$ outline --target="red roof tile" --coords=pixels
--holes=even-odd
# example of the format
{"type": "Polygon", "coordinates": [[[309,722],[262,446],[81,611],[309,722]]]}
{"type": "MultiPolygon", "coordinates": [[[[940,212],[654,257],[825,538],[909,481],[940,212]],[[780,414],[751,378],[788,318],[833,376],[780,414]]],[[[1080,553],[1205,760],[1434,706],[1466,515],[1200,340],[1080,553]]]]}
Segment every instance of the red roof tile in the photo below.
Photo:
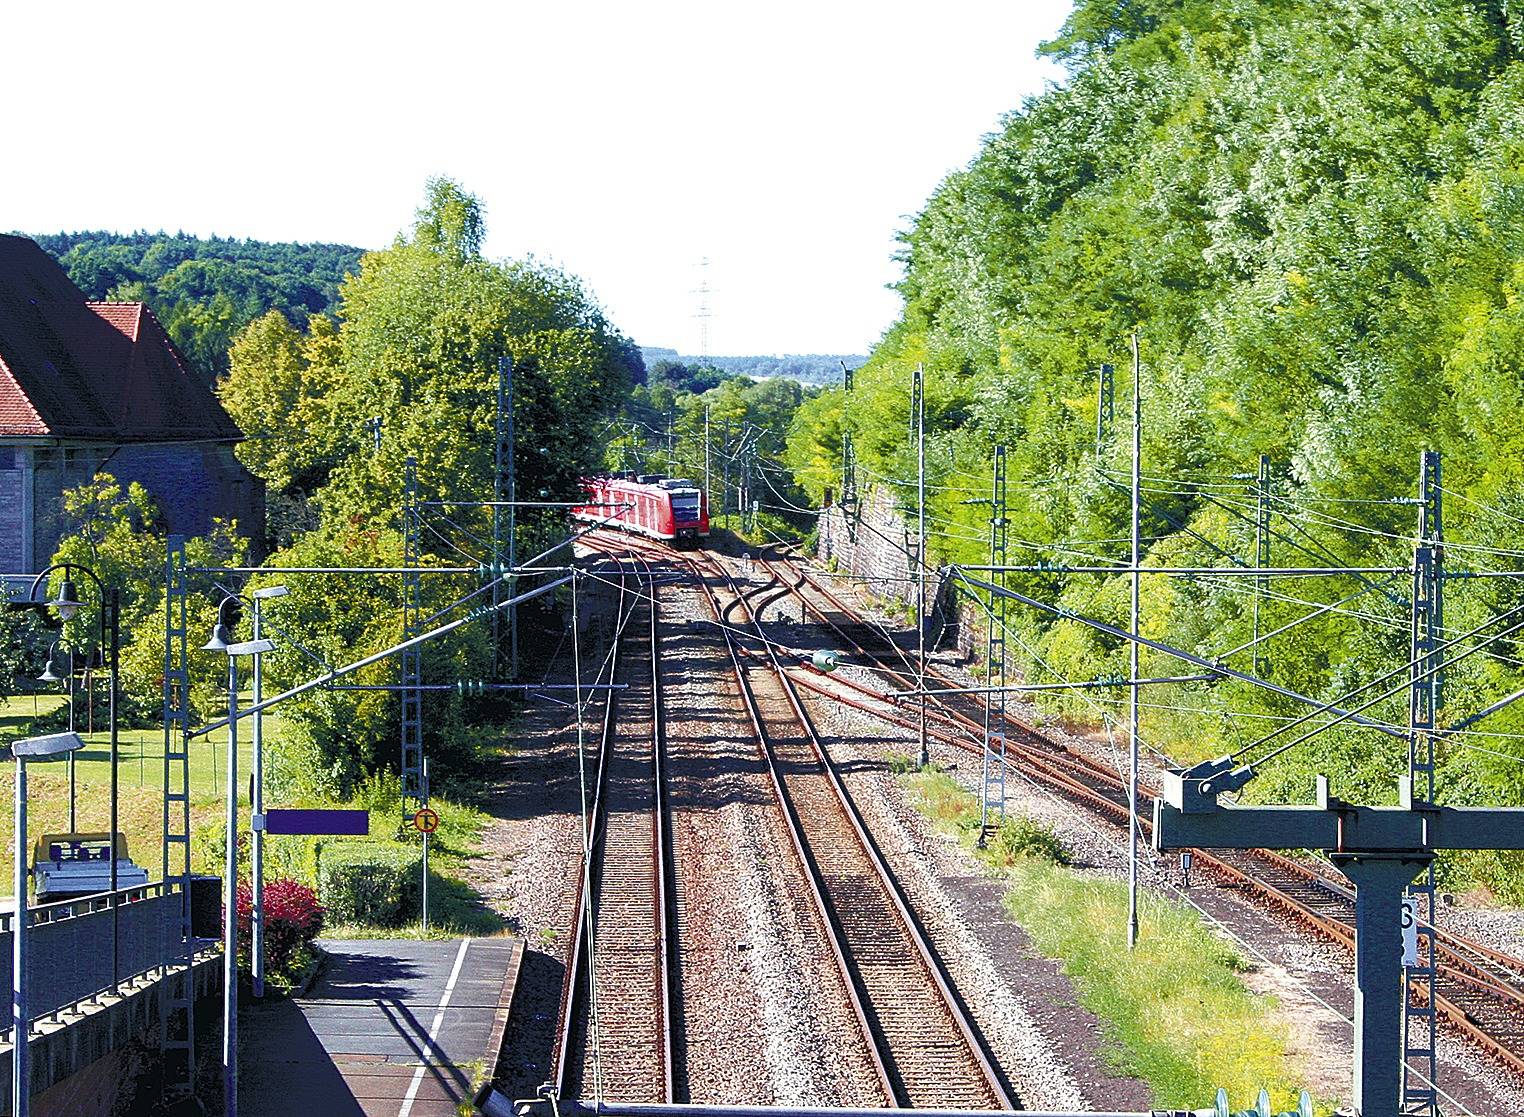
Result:
{"type": "Polygon", "coordinates": [[[122,303],[98,301],[87,301],[86,306],[117,329],[130,340],[136,342],[138,338],[139,325],[145,304],[139,303],[122,303]]]}
{"type": "Polygon", "coordinates": [[[49,433],[48,428],[19,385],[2,358],[0,358],[0,432],[16,434],[45,435],[49,433]]]}
{"type": "Polygon", "coordinates": [[[25,237],[0,236],[0,436],[46,435],[111,441],[234,440],[243,436],[209,388],[187,369],[161,325],[142,303],[89,303],[56,262],[25,237]]]}

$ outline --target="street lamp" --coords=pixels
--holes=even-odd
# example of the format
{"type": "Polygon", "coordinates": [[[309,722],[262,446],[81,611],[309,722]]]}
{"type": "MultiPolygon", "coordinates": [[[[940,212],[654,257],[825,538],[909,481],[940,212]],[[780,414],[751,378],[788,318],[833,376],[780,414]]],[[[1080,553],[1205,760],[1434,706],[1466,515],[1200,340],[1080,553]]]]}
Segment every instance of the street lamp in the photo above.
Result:
{"type": "Polygon", "coordinates": [[[238,825],[237,698],[238,682],[237,661],[240,656],[261,654],[275,649],[272,640],[258,638],[240,643],[233,641],[233,630],[241,612],[239,598],[228,595],[219,605],[217,622],[203,650],[225,652],[228,658],[228,710],[227,777],[223,921],[224,980],[223,1004],[224,1117],[237,1117],[237,1004],[238,984],[237,961],[237,855],[238,825]]]}
{"type": "MultiPolygon", "coordinates": [[[[109,805],[109,828],[111,855],[109,861],[109,888],[112,925],[112,991],[119,989],[119,886],[116,836],[119,828],[119,741],[117,716],[120,655],[120,603],[118,587],[113,583],[108,592],[92,567],[77,563],[56,563],[36,574],[25,599],[8,603],[10,608],[45,613],[52,610],[63,623],[72,620],[85,607],[78,595],[72,573],[83,573],[93,585],[100,604],[97,647],[109,647],[109,698],[108,703],[110,784],[109,805]],[[63,578],[55,598],[50,601],[39,599],[38,592],[53,571],[62,571],[63,578]]],[[[70,820],[73,828],[75,803],[72,754],[70,760],[70,820]]],[[[72,652],[69,667],[70,689],[70,733],[73,729],[73,665],[72,652]]],[[[50,656],[50,661],[43,673],[44,678],[51,673],[57,661],[50,656]]]]}
{"type": "Polygon", "coordinates": [[[28,1009],[27,956],[28,888],[28,854],[26,766],[28,761],[44,759],[63,754],[71,755],[85,744],[73,731],[17,740],[10,747],[16,763],[15,788],[15,815],[13,947],[12,967],[13,1078],[11,1112],[14,1117],[27,1117],[29,1110],[29,1054],[30,1020],[28,1009]]]}
{"type": "MultiPolygon", "coordinates": [[[[251,948],[253,997],[262,998],[264,994],[265,953],[264,870],[263,862],[265,830],[262,823],[254,827],[251,870],[252,886],[251,948]]],[[[253,768],[251,798],[251,816],[263,818],[263,766],[262,711],[257,709],[263,698],[262,679],[262,652],[255,652],[253,659],[252,695],[256,710],[252,719],[253,768]]],[[[284,584],[255,589],[250,595],[253,602],[252,619],[254,641],[262,639],[261,602],[287,595],[288,591],[284,584]]]]}
{"type": "Polygon", "coordinates": [[[70,620],[85,607],[78,599],[78,595],[73,582],[67,575],[68,566],[65,565],[65,577],[60,586],[57,597],[47,604],[59,615],[60,619],[66,622],[70,620]]]}

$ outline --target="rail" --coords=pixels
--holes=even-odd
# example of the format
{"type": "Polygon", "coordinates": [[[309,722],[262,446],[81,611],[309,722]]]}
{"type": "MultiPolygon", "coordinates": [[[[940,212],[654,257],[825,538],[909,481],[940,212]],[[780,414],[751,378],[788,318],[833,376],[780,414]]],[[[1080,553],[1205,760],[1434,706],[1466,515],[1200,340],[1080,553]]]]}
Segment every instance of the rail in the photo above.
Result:
{"type": "MultiPolygon", "coordinates": [[[[948,1090],[973,1092],[981,1102],[1010,1110],[1014,1104],[976,1028],[955,992],[900,887],[868,831],[781,662],[763,633],[758,615],[739,588],[723,565],[710,566],[728,585],[734,601],[722,610],[695,557],[676,555],[694,570],[720,622],[730,607],[741,605],[763,645],[762,655],[808,745],[809,762],[791,749],[783,766],[788,775],[780,776],[772,755],[778,744],[769,738],[752,697],[747,702],[764,753],[808,875],[815,879],[816,895],[826,897],[826,923],[842,937],[833,947],[842,962],[860,1019],[872,1025],[866,1034],[879,1070],[889,1089],[887,1100],[903,1104],[924,1103],[948,1090]],[[832,803],[846,826],[846,842],[824,843],[821,817],[828,803],[832,803]],[[804,782],[813,763],[825,785],[814,799],[821,812],[799,810],[793,802],[796,793],[811,795],[817,790],[804,782]],[[945,1044],[927,1041],[928,1029],[936,1029],[934,1003],[952,1027],[945,1044]],[[877,895],[882,897],[882,918],[864,920],[877,895]],[[852,866],[827,865],[831,858],[852,860],[852,866]],[[923,989],[910,975],[920,972],[929,986],[923,989]],[[861,852],[862,862],[848,856],[853,844],[861,852]],[[838,893],[850,883],[853,895],[845,900],[838,893]],[[878,886],[868,892],[868,879],[878,886]]],[[[750,693],[746,675],[732,652],[744,696],[750,693]]],[[[734,637],[726,629],[727,642],[734,650],[734,637]]]]}
{"type": "MultiPolygon", "coordinates": [[[[1459,935],[1423,924],[1420,932],[1434,934],[1439,958],[1435,1007],[1442,1018],[1494,1060],[1524,1074],[1524,961],[1459,935]]],[[[1248,890],[1263,903],[1289,914],[1320,936],[1347,949],[1353,947],[1354,907],[1350,890],[1304,864],[1269,850],[1238,853],[1198,851],[1197,865],[1248,890]]],[[[1114,770],[1086,756],[1072,752],[1007,711],[1007,764],[1055,791],[1124,826],[1128,816],[1123,778],[1114,770]]],[[[850,605],[813,579],[790,558],[782,562],[793,569],[797,580],[780,578],[807,608],[864,656],[881,665],[885,657],[868,650],[802,592],[806,584],[863,631],[871,629],[850,605]]],[[[947,732],[928,734],[966,751],[982,751],[982,725],[946,699],[936,697],[949,722],[977,735],[975,742],[947,732]]],[[[895,697],[834,676],[830,682],[892,705],[895,697]]],[[[905,726],[909,721],[853,701],[864,711],[905,726]]],[[[915,690],[916,680],[887,669],[888,676],[915,690]]],[[[907,665],[903,653],[885,634],[874,632],[907,665]]],[[[931,668],[926,677],[949,683],[956,681],[931,668]]],[[[1140,788],[1140,808],[1152,799],[1151,789],[1140,788]]],[[[812,687],[828,697],[841,698],[818,684],[812,687]]],[[[961,696],[977,705],[984,701],[978,695],[961,696]]],[[[1151,826],[1145,809],[1144,832],[1151,826]]]]}
{"type": "Polygon", "coordinates": [[[622,740],[621,705],[639,699],[639,686],[611,698],[604,710],[587,860],[578,897],[573,951],[564,988],[562,1022],[556,1061],[555,1080],[559,1097],[593,1092],[596,1096],[657,1093],[664,1102],[674,1101],[674,938],[671,932],[671,849],[663,767],[664,743],[657,605],[650,567],[636,554],[646,592],[635,591],[626,611],[622,603],[630,594],[621,576],[620,619],[608,668],[611,681],[615,677],[623,635],[643,601],[647,608],[650,702],[649,741],[622,740]],[[600,1008],[600,996],[617,995],[620,1003],[605,1014],[600,1008]],[[597,1082],[589,1081],[593,1048],[601,1052],[597,1082]],[[600,969],[609,972],[607,991],[597,977],[600,969]],[[633,1005],[643,991],[651,997],[649,1003],[633,1005]]]}

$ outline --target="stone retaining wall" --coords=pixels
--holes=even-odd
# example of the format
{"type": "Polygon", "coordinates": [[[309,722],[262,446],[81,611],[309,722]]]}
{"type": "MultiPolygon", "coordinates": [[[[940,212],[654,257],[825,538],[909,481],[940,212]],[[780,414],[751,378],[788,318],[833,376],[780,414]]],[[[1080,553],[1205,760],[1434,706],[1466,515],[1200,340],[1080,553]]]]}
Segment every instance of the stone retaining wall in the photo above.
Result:
{"type": "MultiPolygon", "coordinates": [[[[144,979],[124,986],[122,997],[105,997],[74,1012],[61,1014],[58,1022],[43,1022],[30,1042],[31,1112],[35,1117],[100,1117],[141,1112],[150,1107],[153,1099],[135,1097],[137,1089],[157,1083],[158,1041],[167,981],[144,979]]],[[[208,956],[197,963],[192,973],[197,996],[198,1048],[220,1047],[220,1020],[221,956],[208,956]]],[[[0,1117],[11,1114],[12,1044],[0,1044],[0,1117]]],[[[188,977],[182,970],[167,980],[182,984],[188,977]]],[[[198,1093],[207,1087],[198,1081],[198,1093]]]]}
{"type": "MultiPolygon", "coordinates": [[[[838,505],[827,506],[818,517],[817,558],[832,568],[860,579],[857,585],[883,603],[895,606],[914,603],[916,596],[915,569],[911,559],[916,543],[914,521],[900,509],[890,490],[875,486],[862,493],[860,515],[850,519],[838,505]]],[[[948,578],[933,571],[927,587],[932,606],[928,611],[926,637],[928,649],[956,649],[961,658],[970,658],[978,644],[981,655],[984,632],[984,612],[955,591],[948,578]]]]}

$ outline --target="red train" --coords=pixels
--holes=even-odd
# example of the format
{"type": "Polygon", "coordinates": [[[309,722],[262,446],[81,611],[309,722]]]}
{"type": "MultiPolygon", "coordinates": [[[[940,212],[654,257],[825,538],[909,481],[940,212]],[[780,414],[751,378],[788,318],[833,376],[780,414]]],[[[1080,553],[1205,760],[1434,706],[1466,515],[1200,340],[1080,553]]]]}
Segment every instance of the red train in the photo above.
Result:
{"type": "Polygon", "coordinates": [[[583,478],[581,486],[590,504],[573,508],[572,518],[589,523],[600,523],[679,545],[695,545],[710,534],[707,499],[703,491],[690,480],[628,473],[583,478]]]}

